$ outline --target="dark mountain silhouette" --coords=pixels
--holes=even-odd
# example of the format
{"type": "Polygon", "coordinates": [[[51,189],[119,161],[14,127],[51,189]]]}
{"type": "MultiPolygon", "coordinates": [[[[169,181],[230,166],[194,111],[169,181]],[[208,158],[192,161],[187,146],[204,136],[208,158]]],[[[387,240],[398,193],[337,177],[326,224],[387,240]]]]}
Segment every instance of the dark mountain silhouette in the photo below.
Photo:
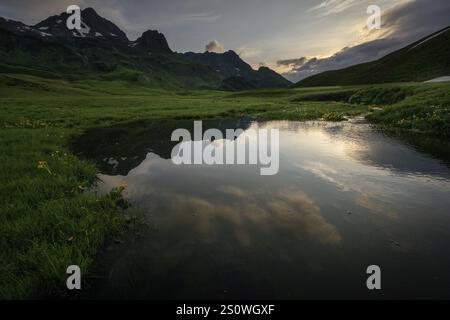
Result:
{"type": "Polygon", "coordinates": [[[161,53],[172,53],[172,52],[164,35],[154,30],[149,30],[144,32],[141,37],[131,44],[131,46],[145,54],[146,53],[158,52],[161,53]]]}
{"type": "Polygon", "coordinates": [[[286,87],[292,83],[273,71],[264,70],[263,72],[254,70],[235,53],[230,51],[223,54],[197,53],[178,54],[172,51],[164,35],[154,30],[145,31],[136,41],[130,41],[122,30],[112,22],[102,17],[93,8],[86,8],[81,13],[82,21],[81,30],[69,30],[66,25],[68,14],[64,13],[50,17],[33,26],[29,26],[17,21],[0,18],[0,72],[17,73],[26,73],[46,77],[64,78],[69,80],[90,79],[136,81],[152,86],[174,88],[179,87],[239,90],[239,86],[222,85],[228,82],[234,82],[228,78],[241,77],[254,88],[286,87]]]}
{"type": "Polygon", "coordinates": [[[281,87],[287,87],[292,83],[274,71],[266,67],[261,67],[258,71],[254,70],[251,66],[242,60],[234,51],[231,50],[221,54],[211,52],[199,53],[187,52],[183,56],[194,62],[207,65],[226,78],[222,83],[221,88],[227,90],[245,90],[258,88],[281,87]]]}
{"type": "Polygon", "coordinates": [[[121,30],[112,22],[99,16],[95,10],[91,8],[88,8],[82,11],[82,30],[69,30],[66,26],[66,20],[70,16],[66,13],[50,17],[32,27],[33,28],[49,34],[51,36],[68,40],[70,40],[74,37],[87,37],[107,39],[111,41],[117,41],[128,42],[128,39],[125,33],[121,30]]]}

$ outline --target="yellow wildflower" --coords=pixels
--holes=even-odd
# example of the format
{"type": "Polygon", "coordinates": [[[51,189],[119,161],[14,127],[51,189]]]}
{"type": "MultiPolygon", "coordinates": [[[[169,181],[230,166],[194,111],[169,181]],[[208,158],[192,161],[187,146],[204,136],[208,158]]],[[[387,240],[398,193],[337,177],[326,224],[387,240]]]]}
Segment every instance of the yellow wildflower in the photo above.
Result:
{"type": "Polygon", "coordinates": [[[48,163],[45,161],[38,161],[37,166],[38,169],[45,169],[51,176],[52,174],[52,173],[49,168],[48,163]]]}
{"type": "Polygon", "coordinates": [[[45,161],[38,161],[38,163],[37,168],[40,169],[44,169],[48,167],[48,163],[45,161]]]}

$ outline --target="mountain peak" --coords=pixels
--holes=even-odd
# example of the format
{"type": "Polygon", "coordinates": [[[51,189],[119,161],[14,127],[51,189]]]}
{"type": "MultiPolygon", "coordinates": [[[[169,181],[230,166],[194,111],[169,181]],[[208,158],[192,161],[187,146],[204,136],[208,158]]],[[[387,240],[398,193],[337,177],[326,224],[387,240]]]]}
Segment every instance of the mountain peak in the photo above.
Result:
{"type": "Polygon", "coordinates": [[[40,30],[52,36],[69,39],[75,38],[96,37],[94,38],[113,40],[124,42],[128,42],[128,38],[124,32],[112,22],[102,17],[92,8],[89,7],[81,11],[81,18],[82,22],[81,26],[81,30],[69,30],[66,26],[66,22],[69,15],[64,12],[59,15],[55,15],[48,18],[35,25],[33,28],[40,30]]]}
{"type": "Polygon", "coordinates": [[[164,35],[156,30],[147,30],[134,42],[134,46],[137,50],[149,52],[154,53],[154,52],[163,53],[170,53],[172,52],[164,35]]]}
{"type": "Polygon", "coordinates": [[[82,11],[81,15],[83,23],[90,29],[89,35],[96,37],[104,37],[123,41],[128,43],[128,39],[125,33],[116,25],[112,22],[100,16],[92,7],[88,7],[82,11]]]}
{"type": "Polygon", "coordinates": [[[223,53],[226,55],[235,56],[239,56],[236,52],[232,50],[229,50],[223,53]]]}
{"type": "Polygon", "coordinates": [[[99,16],[97,12],[96,12],[94,8],[90,7],[86,8],[82,10],[82,14],[94,14],[99,16]]]}

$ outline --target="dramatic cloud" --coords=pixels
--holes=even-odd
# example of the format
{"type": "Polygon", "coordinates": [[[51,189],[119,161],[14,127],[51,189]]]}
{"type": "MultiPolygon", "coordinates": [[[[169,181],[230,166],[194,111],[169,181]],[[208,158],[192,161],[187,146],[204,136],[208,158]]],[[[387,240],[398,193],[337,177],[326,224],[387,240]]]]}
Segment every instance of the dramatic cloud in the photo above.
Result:
{"type": "Polygon", "coordinates": [[[243,46],[239,48],[236,51],[238,54],[242,59],[252,59],[257,57],[261,54],[261,50],[254,48],[252,48],[247,46],[243,46]]]}
{"type": "MultiPolygon", "coordinates": [[[[292,81],[296,82],[312,75],[331,70],[335,70],[345,68],[357,64],[375,60],[385,55],[448,26],[449,22],[448,18],[450,14],[450,1],[446,0],[435,0],[432,5],[428,0],[411,0],[395,6],[383,13],[382,20],[382,29],[369,32],[365,27],[362,27],[363,33],[363,38],[375,38],[376,40],[370,41],[351,47],[346,47],[327,58],[307,57],[297,58],[277,61],[277,66],[282,67],[290,67],[289,71],[283,74],[287,78],[292,81]]],[[[332,0],[321,3],[322,7],[319,5],[316,10],[329,6],[334,7],[353,1],[347,1],[332,0]]]]}
{"type": "Polygon", "coordinates": [[[348,9],[356,4],[362,1],[352,0],[325,0],[318,5],[308,10],[308,12],[317,12],[319,16],[324,16],[344,11],[348,9]]]}
{"type": "Polygon", "coordinates": [[[296,59],[281,60],[277,62],[277,65],[280,66],[291,66],[296,68],[302,66],[306,63],[308,62],[308,58],[304,57],[296,59]]]}
{"type": "Polygon", "coordinates": [[[296,82],[312,75],[331,70],[342,69],[357,64],[370,61],[375,60],[389,53],[393,50],[401,48],[402,44],[402,41],[395,39],[381,39],[365,43],[357,46],[344,48],[330,57],[319,59],[315,57],[311,58],[304,57],[296,59],[281,60],[276,62],[278,66],[290,67],[292,69],[283,75],[291,81],[296,82]]]}
{"type": "Polygon", "coordinates": [[[403,4],[395,6],[391,9],[383,13],[382,18],[382,29],[387,29],[391,35],[411,41],[415,41],[419,38],[424,37],[434,32],[444,28],[450,25],[450,1],[446,0],[434,0],[431,2],[428,0],[410,0],[403,4]]]}
{"type": "Polygon", "coordinates": [[[205,50],[209,52],[222,53],[224,52],[224,47],[219,41],[215,40],[213,40],[205,46],[205,50]]]}

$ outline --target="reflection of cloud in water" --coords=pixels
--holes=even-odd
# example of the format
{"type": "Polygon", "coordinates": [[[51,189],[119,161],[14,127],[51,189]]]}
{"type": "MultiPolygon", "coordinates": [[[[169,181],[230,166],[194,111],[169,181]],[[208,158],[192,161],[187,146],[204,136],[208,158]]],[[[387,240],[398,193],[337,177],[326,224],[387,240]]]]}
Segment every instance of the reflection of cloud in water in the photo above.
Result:
{"type": "Polygon", "coordinates": [[[235,236],[247,246],[252,239],[247,230],[249,225],[257,226],[260,231],[269,234],[275,231],[281,231],[293,236],[299,240],[309,237],[325,244],[337,244],[341,241],[341,237],[337,229],[322,217],[320,210],[304,192],[278,192],[275,196],[259,195],[234,187],[220,188],[226,191],[231,198],[230,201],[212,202],[193,197],[177,196],[172,198],[170,211],[179,209],[184,212],[182,208],[189,208],[188,212],[196,209],[201,217],[201,224],[196,223],[199,228],[205,227],[208,229],[198,230],[208,234],[214,235],[219,231],[214,224],[214,219],[225,219],[233,224],[235,236]]]}
{"type": "Polygon", "coordinates": [[[345,191],[350,191],[349,187],[342,182],[337,180],[338,172],[331,167],[323,163],[318,162],[314,163],[310,162],[305,164],[299,164],[296,166],[302,169],[313,174],[318,177],[326,181],[330,182],[334,184],[342,190],[345,191]]]}
{"type": "Polygon", "coordinates": [[[196,195],[178,194],[172,191],[164,191],[149,187],[148,185],[142,186],[119,177],[105,177],[104,182],[110,187],[125,182],[129,185],[125,195],[133,200],[137,200],[141,207],[152,213],[152,218],[162,232],[178,232],[181,238],[183,234],[192,235],[202,242],[216,242],[223,232],[232,232],[226,236],[231,236],[243,246],[249,246],[265,235],[269,237],[277,233],[300,240],[308,238],[327,245],[338,245],[342,240],[339,231],[322,216],[320,209],[308,195],[303,192],[286,190],[269,193],[243,189],[235,186],[217,186],[217,197],[211,197],[207,198],[196,195]]]}
{"type": "Polygon", "coordinates": [[[218,188],[218,191],[238,197],[242,197],[244,198],[249,196],[247,192],[245,192],[242,188],[231,186],[223,186],[218,188]]]}
{"type": "Polygon", "coordinates": [[[374,198],[364,193],[360,193],[354,200],[356,204],[360,206],[369,210],[370,212],[380,214],[386,215],[388,217],[392,219],[398,219],[399,215],[397,212],[388,208],[389,204],[381,204],[376,202],[374,198]]]}
{"type": "Polygon", "coordinates": [[[215,234],[219,234],[221,227],[217,224],[224,220],[233,225],[233,232],[237,240],[246,246],[250,244],[252,240],[249,229],[256,226],[259,231],[267,234],[280,231],[293,236],[299,240],[309,237],[325,244],[337,244],[341,241],[341,237],[337,229],[322,217],[320,210],[308,196],[302,192],[280,192],[273,196],[269,197],[248,192],[236,187],[226,187],[220,189],[226,191],[231,201],[211,201],[192,196],[166,195],[168,199],[164,206],[164,212],[171,212],[172,221],[185,218],[187,212],[195,212],[195,219],[186,218],[190,221],[190,226],[209,239],[213,239],[215,234]],[[264,201],[261,196],[265,197],[264,201]]]}
{"type": "MultiPolygon", "coordinates": [[[[171,162],[151,155],[125,177],[102,177],[106,184],[98,189],[108,191],[113,187],[126,182],[129,187],[124,193],[133,203],[151,212],[159,228],[167,228],[167,232],[177,232],[184,228],[190,228],[200,237],[199,241],[216,241],[226,233],[235,241],[245,246],[251,245],[261,236],[287,235],[286,237],[298,239],[309,237],[325,244],[339,244],[342,238],[336,228],[325,220],[320,209],[306,194],[316,194],[316,188],[324,188],[317,197],[324,206],[332,205],[343,211],[356,206],[355,210],[368,211],[394,219],[398,218],[401,211],[397,204],[408,198],[408,194],[417,183],[422,183],[420,176],[407,177],[383,166],[374,165],[366,160],[361,160],[385,142],[393,145],[385,150],[395,149],[397,144],[365,125],[289,122],[284,120],[265,123],[252,123],[249,128],[280,129],[281,157],[282,166],[280,175],[264,182],[253,176],[250,170],[242,171],[235,167],[209,169],[190,167],[174,167],[171,162]]],[[[407,159],[422,156],[405,146],[401,151],[407,159]]],[[[216,139],[215,144],[224,143],[216,139]]]]}
{"type": "MultiPolygon", "coordinates": [[[[331,140],[336,141],[344,145],[344,151],[347,157],[367,166],[375,167],[398,174],[404,174],[427,177],[439,177],[444,176],[449,177],[450,173],[448,167],[443,162],[437,161],[428,153],[423,153],[423,147],[420,138],[403,132],[404,137],[397,137],[378,130],[374,130],[370,125],[360,125],[342,124],[340,128],[335,130],[328,128],[324,129],[331,140]]],[[[428,152],[433,151],[433,148],[428,148],[428,152]]]]}
{"type": "MultiPolygon", "coordinates": [[[[313,121],[307,122],[279,121],[258,124],[262,128],[277,128],[291,132],[291,137],[284,137],[290,144],[298,146],[309,152],[313,150],[320,151],[325,145],[328,152],[335,156],[355,161],[365,166],[376,168],[396,173],[427,176],[439,178],[443,176],[448,179],[450,175],[449,167],[439,161],[432,161],[429,154],[423,153],[424,143],[419,140],[423,137],[409,136],[398,138],[394,135],[390,136],[379,130],[374,130],[370,124],[353,123],[349,122],[335,123],[313,121]]],[[[427,148],[428,153],[436,148],[427,148]]]]}
{"type": "Polygon", "coordinates": [[[312,199],[302,192],[288,192],[290,191],[279,194],[279,199],[274,200],[270,205],[273,211],[275,221],[283,224],[287,228],[292,229],[293,234],[300,224],[300,232],[305,231],[307,234],[325,244],[337,244],[342,240],[340,235],[336,228],[324,219],[320,212],[320,208],[316,205],[312,199]]]}
{"type": "Polygon", "coordinates": [[[354,165],[352,170],[335,163],[333,167],[321,162],[309,162],[303,165],[297,164],[298,167],[308,172],[325,181],[333,184],[342,191],[356,193],[354,200],[355,204],[361,207],[368,209],[370,212],[385,215],[391,218],[397,218],[398,214],[394,211],[389,209],[389,204],[392,200],[393,192],[389,192],[385,187],[375,184],[361,178],[356,184],[352,178],[360,176],[363,177],[366,172],[358,170],[358,165],[354,165]],[[388,201],[384,201],[387,197],[388,201]]]}

